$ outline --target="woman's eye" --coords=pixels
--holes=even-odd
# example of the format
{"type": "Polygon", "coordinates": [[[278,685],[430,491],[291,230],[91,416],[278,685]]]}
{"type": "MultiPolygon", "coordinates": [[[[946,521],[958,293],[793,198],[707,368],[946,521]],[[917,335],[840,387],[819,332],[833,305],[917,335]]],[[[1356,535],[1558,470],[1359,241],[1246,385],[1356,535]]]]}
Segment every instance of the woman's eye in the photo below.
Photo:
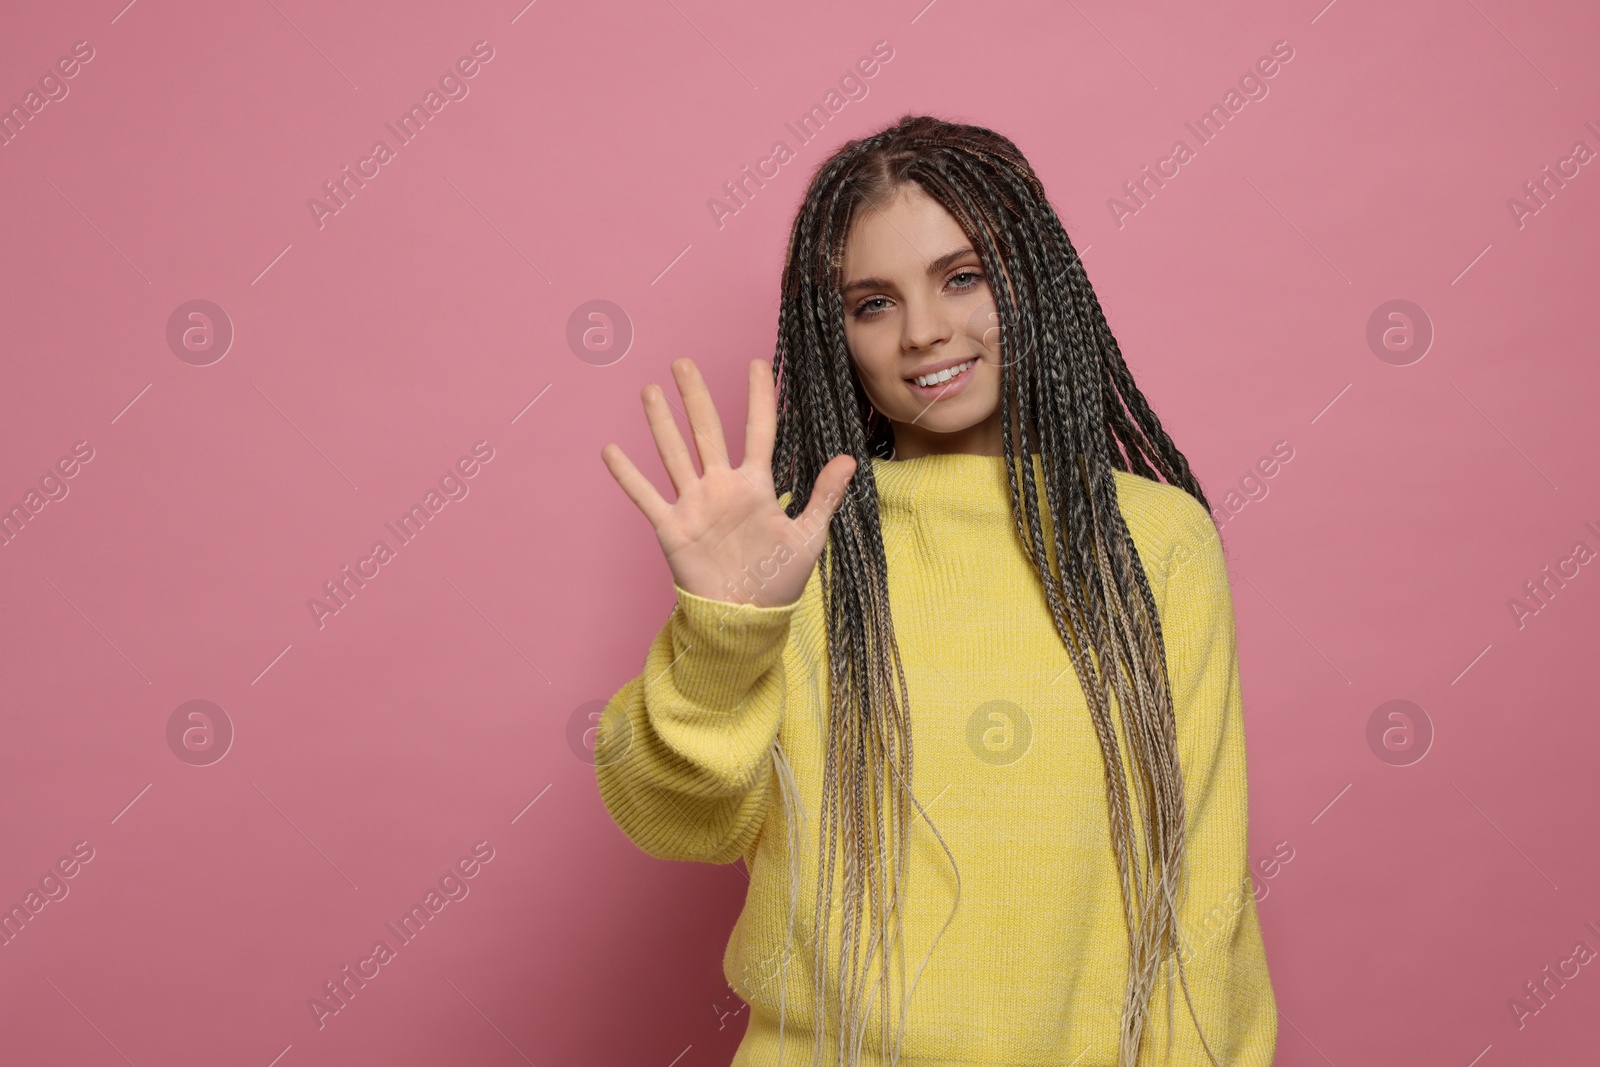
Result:
{"type": "MultiPolygon", "coordinates": [[[[872,306],[881,302],[887,302],[885,297],[872,297],[863,301],[852,310],[852,316],[861,319],[872,319],[884,313],[886,308],[872,306]]],[[[971,270],[963,270],[952,276],[946,283],[959,290],[971,289],[985,279],[981,273],[971,270]],[[963,284],[958,284],[957,279],[971,279],[963,284]]]]}

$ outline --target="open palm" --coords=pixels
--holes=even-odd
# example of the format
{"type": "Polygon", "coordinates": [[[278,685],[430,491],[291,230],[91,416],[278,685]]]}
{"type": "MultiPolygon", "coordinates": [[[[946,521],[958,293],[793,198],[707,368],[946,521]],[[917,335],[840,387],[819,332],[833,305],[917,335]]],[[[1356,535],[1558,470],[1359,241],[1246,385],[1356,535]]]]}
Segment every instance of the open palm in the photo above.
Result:
{"type": "Polygon", "coordinates": [[[766,360],[752,360],[749,369],[749,399],[743,464],[732,468],[714,402],[694,361],[681,357],[671,366],[693,433],[702,473],[698,473],[662,390],[652,383],[640,393],[657,449],[678,496],[670,505],[616,444],[605,444],[600,455],[616,481],[652,524],[676,584],[689,593],[710,599],[769,606],[789,605],[800,597],[825,544],[828,525],[857,466],[848,453],[833,457],[818,474],[805,512],[791,520],[778,501],[770,468],[776,425],[776,402],[771,366],[766,360]]]}

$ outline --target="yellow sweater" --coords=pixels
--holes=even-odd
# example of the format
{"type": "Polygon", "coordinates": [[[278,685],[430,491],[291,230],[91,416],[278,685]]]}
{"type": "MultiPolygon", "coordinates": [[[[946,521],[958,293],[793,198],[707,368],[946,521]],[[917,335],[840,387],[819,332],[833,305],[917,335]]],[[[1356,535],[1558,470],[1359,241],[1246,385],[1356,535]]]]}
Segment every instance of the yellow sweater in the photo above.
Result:
{"type": "MultiPolygon", "coordinates": [[[[1098,743],[1074,669],[1052,622],[1043,590],[1012,530],[1004,458],[953,453],[898,461],[875,460],[891,604],[911,705],[915,792],[955,857],[956,869],[913,808],[902,960],[891,967],[895,988],[910,990],[900,1062],[906,1067],[982,1064],[1114,1067],[1127,971],[1127,936],[1098,743]]],[[[678,587],[676,607],[648,650],[643,670],[609,701],[595,755],[599,792],[618,827],[646,854],[665,859],[748,864],[751,885],[724,955],[725,978],[749,1006],[749,1022],[733,1067],[777,1066],[780,994],[785,987],[783,1065],[812,1063],[812,942],[827,673],[819,564],[798,602],[773,608],[701,598],[678,587]],[[777,738],[792,770],[805,817],[792,948],[784,952],[791,864],[771,743],[777,738]]],[[[1231,595],[1220,542],[1205,508],[1180,488],[1116,471],[1118,500],[1157,602],[1171,681],[1188,822],[1189,889],[1178,914],[1189,950],[1183,966],[1196,1013],[1218,1061],[1228,1067],[1270,1067],[1278,1020],[1249,876],[1245,742],[1231,595]]],[[[1154,991],[1139,1065],[1208,1065],[1170,960],[1154,991]]],[[[876,1067],[880,996],[873,995],[862,1064],[876,1067]]],[[[837,867],[829,953],[837,961],[843,876],[837,867]]],[[[821,1061],[833,1064],[837,1038],[827,1035],[821,1061]]]]}

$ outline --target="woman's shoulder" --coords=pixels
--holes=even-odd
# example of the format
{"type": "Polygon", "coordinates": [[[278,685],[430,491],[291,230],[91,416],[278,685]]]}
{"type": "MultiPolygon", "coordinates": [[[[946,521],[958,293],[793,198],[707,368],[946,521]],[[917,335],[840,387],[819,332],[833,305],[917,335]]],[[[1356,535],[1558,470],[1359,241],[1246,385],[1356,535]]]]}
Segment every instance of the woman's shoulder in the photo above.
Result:
{"type": "Polygon", "coordinates": [[[1120,470],[1114,470],[1120,511],[1153,582],[1164,582],[1173,562],[1192,557],[1215,543],[1220,557],[1219,535],[1213,517],[1197,499],[1181,487],[1120,470]]]}
{"type": "Polygon", "coordinates": [[[1152,532],[1192,533],[1195,526],[1215,527],[1210,514],[1196,498],[1183,488],[1125,471],[1113,469],[1120,506],[1129,521],[1138,521],[1152,532]]]}

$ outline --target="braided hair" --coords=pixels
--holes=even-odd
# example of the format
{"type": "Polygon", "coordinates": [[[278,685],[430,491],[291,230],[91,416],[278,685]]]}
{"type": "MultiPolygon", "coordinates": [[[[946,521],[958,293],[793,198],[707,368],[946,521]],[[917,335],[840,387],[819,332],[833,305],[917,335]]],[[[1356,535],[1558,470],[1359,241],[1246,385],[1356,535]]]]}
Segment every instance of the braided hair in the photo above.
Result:
{"type": "MultiPolygon", "coordinates": [[[[873,136],[849,141],[816,168],[793,224],[785,262],[774,371],[779,404],[772,475],[791,519],[803,513],[819,470],[841,452],[855,456],[858,470],[833,518],[819,568],[825,608],[829,681],[821,804],[814,968],[819,1035],[833,1019],[841,1064],[858,1064],[865,1023],[863,967],[880,951],[879,991],[889,1005],[889,917],[901,920],[911,811],[928,816],[911,792],[912,744],[905,675],[895,637],[872,457],[891,453],[893,426],[877,418],[856,375],[845,335],[842,264],[851,222],[913,182],[949,212],[970,238],[992,283],[1002,339],[1001,401],[1004,454],[1016,533],[1042,583],[1051,616],[1080,681],[1102,752],[1110,821],[1129,938],[1128,978],[1120,1026],[1119,1067],[1135,1063],[1157,977],[1168,955],[1179,962],[1177,912],[1186,879],[1183,788],[1160,622],[1143,568],[1117,503],[1114,469],[1168,481],[1210,508],[1197,480],[1135,383],[1067,233],[1032,168],[1011,140],[989,129],[907,114],[873,136]],[[842,861],[844,885],[836,1003],[826,1004],[825,984],[836,859],[842,861]],[[1110,709],[1113,693],[1127,737],[1123,754],[1110,709]],[[1041,488],[1052,536],[1041,527],[1041,488]]],[[[786,811],[798,803],[793,778],[779,746],[775,754],[786,811]]],[[[899,1056],[904,1004],[899,1029],[891,1040],[886,1009],[878,1046],[899,1056]]],[[[799,838],[790,822],[791,858],[799,838]]]]}

